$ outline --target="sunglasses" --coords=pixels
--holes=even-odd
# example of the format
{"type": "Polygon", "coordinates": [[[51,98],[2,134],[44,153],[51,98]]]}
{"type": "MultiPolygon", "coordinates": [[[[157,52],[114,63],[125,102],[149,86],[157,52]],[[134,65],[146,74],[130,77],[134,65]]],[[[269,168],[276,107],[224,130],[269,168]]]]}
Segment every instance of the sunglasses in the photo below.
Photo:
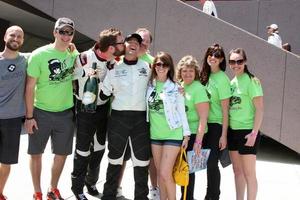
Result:
{"type": "Polygon", "coordinates": [[[216,51],[218,52],[213,52],[208,54],[208,56],[209,56],[213,57],[218,58],[218,59],[223,57],[221,53],[222,52],[216,51]]]}
{"type": "Polygon", "coordinates": [[[234,64],[241,65],[244,63],[244,59],[239,59],[241,60],[229,60],[229,64],[232,65],[236,65],[234,64]]]}
{"type": "Polygon", "coordinates": [[[58,30],[58,33],[61,35],[63,35],[66,36],[64,35],[71,36],[74,34],[74,31],[58,30]]]}
{"type": "Polygon", "coordinates": [[[168,68],[169,66],[169,65],[164,63],[158,62],[159,63],[154,63],[153,66],[156,67],[168,68]]]}

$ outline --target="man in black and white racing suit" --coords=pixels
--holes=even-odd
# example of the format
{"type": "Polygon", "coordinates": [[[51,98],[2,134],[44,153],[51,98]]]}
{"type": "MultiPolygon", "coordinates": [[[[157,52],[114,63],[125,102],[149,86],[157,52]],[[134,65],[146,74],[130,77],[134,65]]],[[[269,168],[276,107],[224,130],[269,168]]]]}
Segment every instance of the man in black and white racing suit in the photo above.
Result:
{"type": "Polygon", "coordinates": [[[99,89],[108,71],[113,69],[115,62],[114,60],[116,56],[124,55],[124,39],[121,32],[118,29],[112,28],[101,31],[99,40],[92,49],[87,50],[79,55],[76,61],[76,65],[74,73],[74,79],[78,79],[79,91],[77,106],[77,124],[76,147],[74,154],[74,159],[72,177],[72,190],[78,200],[82,200],[87,199],[83,193],[83,188],[85,184],[89,194],[98,197],[99,193],[95,185],[98,181],[100,165],[105,149],[106,134],[107,128],[107,120],[110,107],[109,99],[104,100],[102,101],[99,97],[97,100],[97,107],[96,112],[92,113],[86,112],[82,109],[83,92],[85,83],[87,80],[89,75],[96,73],[99,79],[99,89]],[[92,66],[93,62],[97,64],[97,69],[93,71],[92,66]]]}
{"type": "Polygon", "coordinates": [[[117,191],[118,183],[123,162],[131,157],[134,169],[135,190],[134,195],[134,200],[148,200],[147,196],[149,191],[147,183],[148,181],[148,170],[150,150],[150,146],[149,127],[146,121],[146,104],[145,95],[151,69],[148,64],[137,57],[138,52],[142,39],[140,35],[134,33],[126,37],[125,42],[125,57],[111,70],[107,74],[104,80],[102,89],[100,93],[100,98],[104,100],[113,95],[111,117],[108,124],[108,136],[109,162],[103,194],[102,200],[115,200],[117,191]]]}

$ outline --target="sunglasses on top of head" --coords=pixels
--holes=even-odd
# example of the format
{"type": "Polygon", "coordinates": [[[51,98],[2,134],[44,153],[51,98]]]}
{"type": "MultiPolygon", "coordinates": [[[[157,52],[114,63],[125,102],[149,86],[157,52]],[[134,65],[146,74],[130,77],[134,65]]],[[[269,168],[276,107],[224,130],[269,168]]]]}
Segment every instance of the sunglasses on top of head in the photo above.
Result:
{"type": "Polygon", "coordinates": [[[244,63],[244,59],[241,59],[237,60],[230,60],[228,61],[230,65],[236,65],[234,64],[241,65],[244,63]]]}
{"type": "Polygon", "coordinates": [[[63,35],[72,36],[74,33],[74,31],[62,30],[58,30],[57,32],[61,35],[63,35]]]}
{"type": "Polygon", "coordinates": [[[159,63],[154,63],[153,66],[156,67],[168,68],[169,65],[161,62],[157,62],[159,63]]]}

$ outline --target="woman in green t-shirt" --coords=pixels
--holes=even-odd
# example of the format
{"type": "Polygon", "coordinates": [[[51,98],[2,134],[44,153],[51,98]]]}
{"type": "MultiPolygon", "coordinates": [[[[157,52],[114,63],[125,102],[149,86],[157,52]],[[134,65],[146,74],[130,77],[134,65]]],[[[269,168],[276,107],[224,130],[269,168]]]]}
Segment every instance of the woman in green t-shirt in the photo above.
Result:
{"type": "Polygon", "coordinates": [[[228,77],[225,73],[226,67],[226,63],[224,51],[222,47],[218,44],[214,44],[208,48],[205,54],[203,61],[203,65],[200,74],[200,79],[201,83],[205,86],[210,100],[210,108],[208,118],[208,131],[205,135],[203,139],[203,147],[211,149],[210,154],[207,165],[207,189],[206,193],[205,200],[219,200],[220,190],[220,171],[218,165],[219,156],[221,150],[225,149],[227,142],[228,115],[229,105],[229,100],[231,96],[230,85],[230,81],[228,77]]]}
{"type": "MultiPolygon", "coordinates": [[[[209,109],[209,100],[204,86],[200,83],[199,76],[200,69],[197,60],[192,56],[189,55],[182,57],[177,66],[177,79],[181,82],[184,89],[185,97],[185,108],[189,125],[191,132],[190,139],[186,151],[190,151],[194,150],[196,154],[200,154],[201,149],[202,145],[202,140],[204,135],[207,131],[207,120],[209,109]]],[[[194,193],[195,173],[191,173],[189,176],[189,182],[187,190],[186,200],[194,200],[194,193]]],[[[181,193],[183,198],[184,187],[181,187],[181,193]]]]}
{"type": "Polygon", "coordinates": [[[263,117],[263,91],[259,79],[249,72],[248,67],[246,64],[247,58],[244,50],[240,48],[230,50],[229,57],[229,64],[235,76],[231,82],[231,86],[232,96],[230,100],[229,121],[230,127],[228,133],[228,146],[233,166],[234,176],[235,174],[236,196],[237,200],[244,200],[245,189],[247,188],[247,200],[255,200],[257,193],[256,164],[256,157],[257,149],[260,139],[260,135],[259,130],[261,126],[263,117]]]}
{"type": "Polygon", "coordinates": [[[172,175],[173,167],[181,146],[185,149],[188,143],[190,132],[185,110],[184,97],[178,90],[179,86],[175,83],[175,70],[171,55],[160,51],[154,59],[152,72],[147,91],[146,99],[147,101],[147,117],[150,122],[150,133],[152,153],[157,170],[160,194],[160,199],[176,200],[176,186],[172,175]]]}

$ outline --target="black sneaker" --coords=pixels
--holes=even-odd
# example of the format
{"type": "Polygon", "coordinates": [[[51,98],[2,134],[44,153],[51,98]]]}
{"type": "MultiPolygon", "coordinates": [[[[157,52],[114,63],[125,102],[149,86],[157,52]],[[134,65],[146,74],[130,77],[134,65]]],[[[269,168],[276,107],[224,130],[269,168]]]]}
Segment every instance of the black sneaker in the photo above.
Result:
{"type": "Polygon", "coordinates": [[[98,196],[100,194],[96,187],[96,185],[91,185],[85,182],[85,185],[87,189],[89,194],[93,196],[98,196]]]}
{"type": "Polygon", "coordinates": [[[88,200],[86,196],[82,193],[80,194],[75,194],[76,200],[88,200]]]}

